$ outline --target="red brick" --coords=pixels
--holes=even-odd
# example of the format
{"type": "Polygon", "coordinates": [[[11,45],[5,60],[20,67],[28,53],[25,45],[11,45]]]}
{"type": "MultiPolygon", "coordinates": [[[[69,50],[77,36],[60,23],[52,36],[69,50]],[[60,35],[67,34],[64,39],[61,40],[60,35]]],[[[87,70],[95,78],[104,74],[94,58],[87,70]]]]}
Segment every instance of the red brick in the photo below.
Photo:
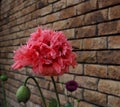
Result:
{"type": "Polygon", "coordinates": [[[51,23],[49,24],[43,25],[43,29],[53,29],[53,24],[51,23]]]}
{"type": "Polygon", "coordinates": [[[62,9],[66,7],[66,0],[61,0],[53,4],[53,11],[57,11],[62,9]]]}
{"type": "Polygon", "coordinates": [[[43,95],[49,99],[52,98],[56,98],[56,94],[52,91],[47,90],[43,89],[42,92],[45,94],[43,95]]]}
{"type": "Polygon", "coordinates": [[[91,0],[89,1],[88,1],[81,3],[80,4],[76,6],[76,11],[78,15],[81,14],[83,14],[92,10],[95,10],[97,7],[97,0],[91,0]]]}
{"type": "Polygon", "coordinates": [[[107,35],[105,34],[109,35],[107,34],[113,34],[120,33],[120,21],[114,21],[110,22],[104,23],[98,25],[98,34],[101,35],[107,35]]]}
{"type": "Polygon", "coordinates": [[[68,39],[76,37],[75,36],[75,29],[69,29],[67,30],[63,30],[64,33],[68,39]]]}
{"type": "Polygon", "coordinates": [[[109,96],[108,97],[108,107],[119,107],[120,103],[120,98],[119,97],[109,96]]]}
{"type": "Polygon", "coordinates": [[[120,97],[120,83],[118,81],[106,80],[100,80],[98,84],[98,90],[101,92],[107,93],[108,94],[115,95],[120,97]]]}
{"type": "Polygon", "coordinates": [[[106,78],[107,76],[107,66],[97,65],[88,64],[84,66],[84,71],[85,75],[93,76],[98,77],[106,78]]]}
{"type": "Polygon", "coordinates": [[[114,51],[98,51],[97,54],[98,63],[107,64],[120,64],[120,56],[119,51],[112,50],[114,51]]]}
{"type": "Polygon", "coordinates": [[[67,82],[74,79],[74,75],[64,74],[63,76],[59,76],[59,81],[62,82],[66,83],[67,82]]]}
{"type": "MultiPolygon", "coordinates": [[[[26,7],[36,3],[36,1],[32,0],[34,1],[30,0],[32,1],[25,1],[25,5],[24,6],[26,7]]],[[[21,0],[20,1],[23,3],[23,1],[21,0]]]]}
{"type": "Polygon", "coordinates": [[[105,94],[100,93],[96,91],[85,90],[84,93],[84,99],[88,101],[89,102],[96,104],[100,106],[106,106],[107,99],[105,94]]]}
{"type": "Polygon", "coordinates": [[[32,28],[37,26],[36,19],[31,21],[30,21],[26,23],[25,24],[25,28],[28,28],[26,29],[31,28],[32,28]]]}
{"type": "Polygon", "coordinates": [[[76,27],[84,25],[84,16],[82,15],[83,16],[78,16],[71,18],[68,19],[70,23],[69,22],[69,27],[76,27]]]}
{"type": "MultiPolygon", "coordinates": [[[[10,85],[12,84],[6,83],[5,84],[5,89],[11,91],[9,92],[15,93],[17,89],[15,89],[17,88],[10,85]]],[[[14,100],[16,99],[14,98],[13,98],[14,100]]]]}
{"type": "Polygon", "coordinates": [[[53,28],[54,30],[58,30],[67,28],[69,23],[67,22],[69,21],[64,20],[62,21],[54,22],[53,24],[53,28]]]}
{"type": "Polygon", "coordinates": [[[83,89],[77,88],[77,90],[75,90],[72,94],[72,96],[78,99],[83,99],[83,95],[82,97],[83,93],[83,89]]]}
{"type": "Polygon", "coordinates": [[[75,5],[76,4],[82,2],[82,0],[67,0],[67,6],[75,5]]]}
{"type": "Polygon", "coordinates": [[[83,49],[106,49],[107,48],[107,44],[106,41],[107,43],[106,38],[92,38],[90,39],[84,39],[83,42],[83,49]]]}
{"type": "Polygon", "coordinates": [[[8,74],[9,79],[8,79],[7,83],[11,85],[13,87],[19,87],[21,84],[21,82],[16,80],[14,80],[13,75],[11,79],[10,74],[8,74]]]}
{"type": "Polygon", "coordinates": [[[80,101],[80,103],[79,104],[77,102],[75,102],[75,107],[77,107],[78,106],[78,107],[96,107],[95,105],[89,103],[84,101],[80,101]],[[78,106],[79,105],[79,106],[78,106]]]}
{"type": "Polygon", "coordinates": [[[71,7],[66,9],[65,9],[61,11],[60,12],[60,19],[68,18],[74,16],[76,14],[75,7],[71,7]]]}
{"type": "Polygon", "coordinates": [[[77,61],[80,62],[84,62],[85,63],[86,62],[91,63],[95,63],[96,61],[96,52],[94,51],[79,51],[81,52],[77,52],[77,61]]]}
{"type": "Polygon", "coordinates": [[[82,64],[78,64],[74,67],[76,68],[70,67],[70,73],[79,74],[83,74],[83,65],[82,64]]]}
{"type": "Polygon", "coordinates": [[[74,50],[82,49],[82,40],[71,40],[70,42],[74,50]]]}
{"type": "Polygon", "coordinates": [[[108,66],[108,78],[117,79],[115,80],[120,80],[120,66],[108,66]]]}
{"type": "MultiPolygon", "coordinates": [[[[10,107],[14,107],[14,106],[18,107],[22,107],[22,104],[20,104],[12,99],[13,98],[7,97],[7,102],[10,107]]],[[[14,95],[14,97],[15,97],[15,96],[14,95]]]]}
{"type": "Polygon", "coordinates": [[[98,79],[96,78],[84,76],[76,76],[75,81],[77,81],[80,87],[91,89],[96,90],[97,88],[97,83],[98,79]]]}
{"type": "Polygon", "coordinates": [[[34,4],[30,6],[26,8],[25,8],[21,11],[22,15],[25,15],[35,10],[36,6],[35,8],[35,4],[34,4]]]}
{"type": "Polygon", "coordinates": [[[41,1],[38,0],[37,3],[37,8],[40,9],[44,7],[48,4],[48,0],[39,0],[41,1]]]}
{"type": "Polygon", "coordinates": [[[50,85],[49,81],[46,81],[46,79],[43,79],[37,78],[38,83],[40,83],[41,87],[47,89],[51,88],[48,86],[50,85]]]}
{"type": "Polygon", "coordinates": [[[42,25],[47,23],[47,17],[41,17],[36,19],[38,25],[42,25]]]}
{"type": "Polygon", "coordinates": [[[49,5],[39,10],[40,17],[41,16],[43,16],[52,12],[52,5],[49,5]]]}
{"type": "Polygon", "coordinates": [[[54,2],[58,0],[48,0],[49,3],[53,3],[54,2]]]}
{"type": "Polygon", "coordinates": [[[112,7],[109,9],[109,19],[113,19],[120,18],[119,9],[120,11],[120,5],[112,7]]]}
{"type": "Polygon", "coordinates": [[[120,3],[120,1],[118,0],[98,0],[99,9],[100,8],[106,7],[110,6],[120,3]]]}
{"type": "Polygon", "coordinates": [[[116,48],[120,49],[120,36],[111,36],[109,37],[108,38],[108,48],[111,48],[109,49],[114,48],[116,49],[116,48]]]}
{"type": "Polygon", "coordinates": [[[96,26],[84,26],[86,27],[81,27],[76,29],[76,37],[79,38],[91,37],[96,36],[96,26]]]}
{"type": "Polygon", "coordinates": [[[108,15],[107,17],[108,11],[109,10],[105,9],[103,10],[97,11],[89,13],[85,15],[84,23],[85,25],[98,23],[101,22],[108,20],[108,15]]]}
{"type": "Polygon", "coordinates": [[[56,13],[55,13],[48,15],[44,17],[43,18],[47,17],[46,18],[46,22],[52,22],[58,20],[60,16],[60,13],[58,12],[56,13]]]}
{"type": "MultiPolygon", "coordinates": [[[[22,18],[19,18],[16,20],[18,25],[19,24],[26,22],[25,21],[25,17],[20,17],[22,18]]],[[[10,26],[12,26],[11,24],[10,26]]]]}
{"type": "Polygon", "coordinates": [[[42,105],[42,100],[40,96],[37,96],[33,94],[31,94],[30,101],[32,101],[32,102],[37,104],[42,105]]]}

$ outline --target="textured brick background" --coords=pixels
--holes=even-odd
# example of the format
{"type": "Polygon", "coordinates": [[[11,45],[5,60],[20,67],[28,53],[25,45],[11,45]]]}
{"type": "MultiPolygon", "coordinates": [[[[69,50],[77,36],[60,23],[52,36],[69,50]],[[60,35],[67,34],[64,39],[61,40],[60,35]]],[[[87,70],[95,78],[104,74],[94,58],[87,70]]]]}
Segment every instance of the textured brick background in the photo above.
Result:
{"type": "MultiPolygon", "coordinates": [[[[60,83],[61,82],[66,82],[73,79],[79,82],[79,87],[77,91],[73,93],[74,106],[77,107],[76,98],[82,99],[78,107],[120,107],[120,0],[0,0],[0,73],[4,73],[8,74],[9,78],[5,86],[7,95],[8,107],[41,107],[41,101],[38,90],[35,85],[33,81],[29,81],[29,85],[27,85],[31,88],[32,94],[30,101],[26,104],[20,104],[16,101],[15,94],[17,89],[23,82],[28,75],[33,75],[31,68],[24,68],[18,71],[14,71],[10,68],[13,63],[13,50],[17,49],[20,45],[25,43],[28,38],[30,33],[34,31],[38,25],[42,26],[44,28],[49,28],[55,30],[63,31],[66,35],[68,39],[71,43],[77,55],[78,66],[74,69],[71,68],[69,74],[66,74],[56,79],[60,97],[62,103],[65,103],[65,95],[66,91],[60,83]]],[[[40,77],[40,75],[37,79],[41,85],[46,98],[49,102],[50,96],[55,97],[54,90],[51,81],[49,77],[40,77]]],[[[0,101],[2,104],[2,97],[1,86],[0,89],[0,101]]]]}

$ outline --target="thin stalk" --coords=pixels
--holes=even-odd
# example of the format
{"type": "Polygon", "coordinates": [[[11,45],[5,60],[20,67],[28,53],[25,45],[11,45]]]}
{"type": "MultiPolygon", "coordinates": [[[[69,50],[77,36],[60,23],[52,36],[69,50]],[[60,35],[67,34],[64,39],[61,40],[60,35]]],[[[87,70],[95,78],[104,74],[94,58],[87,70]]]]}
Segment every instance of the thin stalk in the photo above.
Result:
{"type": "Polygon", "coordinates": [[[58,103],[58,107],[60,107],[60,101],[57,90],[56,84],[53,76],[51,76],[51,77],[55,90],[58,103]]]}
{"type": "Polygon", "coordinates": [[[2,81],[2,92],[4,100],[3,103],[4,103],[4,107],[7,107],[6,95],[4,85],[4,81],[2,81]]]}
{"type": "Polygon", "coordinates": [[[28,76],[30,77],[27,77],[24,83],[25,87],[27,83],[27,82],[29,79],[33,79],[36,84],[38,88],[43,101],[44,105],[44,107],[47,107],[47,105],[44,97],[40,86],[39,85],[37,81],[33,76],[28,76]]]}

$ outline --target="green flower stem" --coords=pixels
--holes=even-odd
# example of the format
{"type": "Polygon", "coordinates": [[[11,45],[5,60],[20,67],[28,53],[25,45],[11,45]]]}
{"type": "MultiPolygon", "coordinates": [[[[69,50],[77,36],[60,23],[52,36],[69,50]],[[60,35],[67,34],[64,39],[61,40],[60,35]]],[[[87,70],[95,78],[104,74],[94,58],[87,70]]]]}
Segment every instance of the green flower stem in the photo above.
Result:
{"type": "Polygon", "coordinates": [[[58,107],[60,107],[60,100],[58,94],[57,89],[54,78],[52,75],[51,77],[55,90],[58,103],[58,107]]]}
{"type": "Polygon", "coordinates": [[[28,77],[27,77],[24,83],[25,87],[27,83],[27,82],[29,79],[33,79],[36,84],[38,88],[43,101],[44,105],[44,107],[47,107],[47,105],[44,97],[40,86],[39,85],[36,79],[34,78],[36,77],[30,76],[28,77]]]}
{"type": "Polygon", "coordinates": [[[2,92],[4,99],[3,104],[4,102],[4,107],[7,107],[6,95],[4,85],[4,81],[2,81],[2,92]]]}

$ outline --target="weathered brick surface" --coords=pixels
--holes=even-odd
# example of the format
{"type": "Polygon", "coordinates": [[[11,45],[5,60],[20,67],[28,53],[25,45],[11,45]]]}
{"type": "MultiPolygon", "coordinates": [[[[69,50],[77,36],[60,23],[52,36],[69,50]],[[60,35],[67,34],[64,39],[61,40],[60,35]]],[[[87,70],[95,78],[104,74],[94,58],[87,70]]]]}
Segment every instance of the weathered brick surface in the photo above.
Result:
{"type": "Polygon", "coordinates": [[[62,9],[66,7],[66,0],[61,0],[53,4],[53,11],[57,11],[62,9]]]}
{"type": "Polygon", "coordinates": [[[120,16],[119,12],[120,6],[119,5],[117,6],[111,7],[109,10],[109,19],[115,19],[120,18],[120,16]]]}
{"type": "Polygon", "coordinates": [[[102,92],[110,94],[115,95],[120,97],[120,83],[116,81],[108,80],[100,80],[98,86],[98,90],[102,92]]]}
{"type": "Polygon", "coordinates": [[[86,100],[95,104],[97,104],[101,106],[105,106],[104,107],[106,106],[107,98],[106,100],[106,95],[105,94],[101,94],[101,93],[95,91],[91,91],[85,90],[84,92],[84,96],[85,100],[86,100]]]}
{"type": "Polygon", "coordinates": [[[108,97],[108,107],[119,107],[120,103],[120,98],[119,97],[109,96],[108,97]]]}
{"type": "Polygon", "coordinates": [[[111,22],[103,23],[98,25],[98,34],[100,35],[104,35],[115,34],[120,33],[120,21],[113,21],[111,22]]]}
{"type": "Polygon", "coordinates": [[[112,49],[111,48],[117,49],[115,48],[118,48],[119,50],[120,46],[120,36],[111,36],[109,37],[108,38],[108,48],[112,49]]]}
{"type": "Polygon", "coordinates": [[[79,84],[80,87],[82,87],[95,90],[97,89],[97,85],[98,79],[96,78],[89,77],[83,76],[85,77],[81,76],[77,76],[75,79],[79,84]]]}
{"type": "Polygon", "coordinates": [[[116,50],[118,51],[112,50],[114,51],[98,51],[97,54],[98,63],[109,64],[120,64],[120,54],[119,53],[120,51],[116,50]]]}
{"type": "MultiPolygon", "coordinates": [[[[73,51],[77,53],[77,59],[78,65],[74,68],[70,67],[70,73],[65,74],[59,77],[55,77],[55,81],[57,82],[57,88],[60,96],[60,100],[63,105],[66,101],[65,95],[67,92],[65,88],[65,83],[70,80],[74,80],[78,82],[79,86],[77,91],[73,92],[73,97],[68,97],[74,101],[74,107],[119,107],[120,103],[120,41],[120,0],[0,0],[0,75],[3,73],[8,74],[9,78],[5,86],[8,104],[8,107],[42,107],[42,101],[39,96],[39,92],[33,80],[29,80],[28,85],[31,90],[32,94],[30,100],[27,104],[20,104],[16,101],[15,94],[18,87],[23,84],[23,82],[27,76],[31,75],[35,76],[35,75],[30,67],[22,68],[24,69],[12,71],[11,66],[13,63],[13,50],[17,49],[20,45],[25,44],[29,37],[31,33],[35,31],[37,26],[42,26],[42,28],[49,28],[55,30],[63,31],[71,44],[73,48],[73,51]],[[76,99],[80,99],[81,101],[78,106],[76,99]],[[64,84],[61,84],[62,81],[64,84]]],[[[50,77],[37,76],[36,78],[40,85],[48,102],[51,97],[56,98],[53,85],[50,77]]],[[[0,88],[0,105],[3,100],[2,96],[1,87],[0,88]]]]}
{"type": "Polygon", "coordinates": [[[89,38],[91,39],[84,39],[83,42],[83,49],[106,49],[107,47],[107,43],[105,42],[107,42],[106,39],[107,38],[91,38],[93,39],[89,38]]]}
{"type": "Polygon", "coordinates": [[[76,29],[76,37],[79,38],[91,37],[96,36],[96,26],[84,26],[86,27],[81,27],[76,29]]]}
{"type": "Polygon", "coordinates": [[[70,67],[71,74],[72,73],[77,74],[80,75],[78,74],[83,74],[83,65],[82,64],[78,64],[75,68],[70,67]]]}
{"type": "Polygon", "coordinates": [[[97,106],[84,101],[81,101],[79,104],[75,102],[75,107],[77,107],[77,106],[80,107],[99,107],[97,106]],[[78,105],[79,105],[80,106],[78,106],[78,105]]]}
{"type": "Polygon", "coordinates": [[[97,11],[90,13],[86,14],[85,17],[84,22],[86,25],[89,24],[93,24],[103,22],[107,20],[108,20],[108,10],[106,9],[102,9],[104,10],[97,11]]]}
{"type": "Polygon", "coordinates": [[[88,1],[81,3],[80,4],[76,6],[76,11],[78,15],[81,14],[83,14],[96,9],[97,7],[97,0],[92,0],[88,1]]]}
{"type": "Polygon", "coordinates": [[[108,66],[108,78],[117,79],[115,80],[120,80],[120,66],[108,66]]]}
{"type": "Polygon", "coordinates": [[[120,3],[120,1],[118,0],[113,0],[115,1],[111,0],[98,0],[99,9],[100,8],[101,8],[114,5],[120,3]]]}
{"type": "Polygon", "coordinates": [[[97,65],[90,64],[86,64],[84,67],[84,74],[86,75],[98,77],[106,78],[107,76],[107,66],[97,65]]]}
{"type": "Polygon", "coordinates": [[[60,19],[69,18],[75,15],[76,15],[76,11],[74,10],[77,8],[73,7],[72,8],[68,8],[61,11],[60,14],[60,19]]]}
{"type": "Polygon", "coordinates": [[[97,59],[96,58],[96,52],[94,51],[89,51],[91,52],[87,51],[79,51],[81,52],[77,52],[77,61],[80,62],[94,63],[95,63],[97,59]]]}

